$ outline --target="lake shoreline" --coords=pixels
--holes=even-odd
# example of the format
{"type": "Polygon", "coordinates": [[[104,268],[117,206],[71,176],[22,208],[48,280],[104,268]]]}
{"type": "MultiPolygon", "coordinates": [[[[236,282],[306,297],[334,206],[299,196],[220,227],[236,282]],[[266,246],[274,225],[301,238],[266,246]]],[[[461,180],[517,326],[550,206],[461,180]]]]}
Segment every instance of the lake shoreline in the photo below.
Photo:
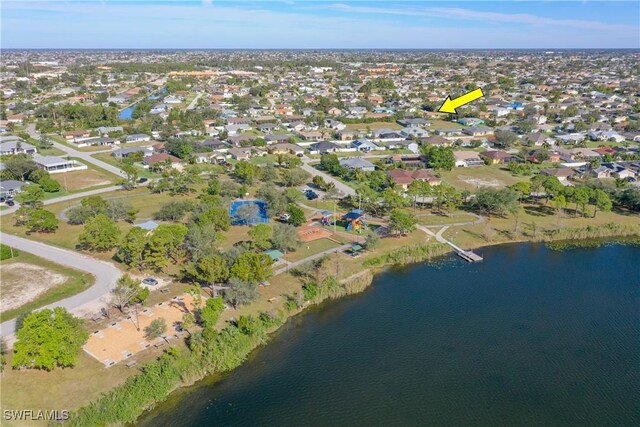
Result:
{"type": "MultiPolygon", "coordinates": [[[[382,273],[396,267],[401,267],[429,262],[452,255],[452,250],[447,246],[444,251],[434,256],[428,256],[421,259],[413,258],[407,261],[382,264],[374,267],[369,267],[339,282],[343,284],[354,278],[366,275],[366,279],[362,281],[355,287],[346,292],[333,296],[326,295],[322,299],[311,302],[307,302],[301,307],[293,311],[280,310],[283,317],[276,326],[268,330],[264,340],[258,342],[243,356],[243,360],[236,366],[227,370],[211,372],[205,370],[203,374],[175,384],[163,399],[151,403],[144,408],[137,419],[147,416],[158,406],[168,401],[177,390],[198,387],[198,383],[214,376],[218,378],[205,385],[215,384],[222,376],[242,366],[256,354],[257,350],[270,343],[275,334],[279,332],[285,324],[299,315],[308,312],[308,308],[328,303],[328,300],[341,298],[358,294],[363,292],[370,287],[374,280],[382,273]]],[[[530,239],[525,238],[507,241],[493,242],[468,248],[476,250],[491,247],[524,244],[542,244],[546,246],[554,241],[537,241],[530,239]]],[[[599,239],[601,244],[637,244],[638,235],[632,236],[609,236],[599,239]],[[623,241],[629,238],[629,242],[623,241]]],[[[575,242],[594,241],[593,237],[584,239],[571,239],[575,242]]],[[[80,409],[81,410],[98,402],[93,402],[80,409]]],[[[112,388],[107,394],[114,390],[112,388]]]]}

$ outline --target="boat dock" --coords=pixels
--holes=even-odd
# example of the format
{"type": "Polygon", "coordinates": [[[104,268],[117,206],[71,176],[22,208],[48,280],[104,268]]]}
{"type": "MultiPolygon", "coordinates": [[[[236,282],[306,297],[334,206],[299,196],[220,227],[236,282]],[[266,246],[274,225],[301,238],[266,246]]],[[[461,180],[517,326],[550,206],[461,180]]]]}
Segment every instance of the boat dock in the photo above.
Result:
{"type": "Polygon", "coordinates": [[[450,227],[447,225],[443,227],[436,233],[433,232],[424,226],[418,226],[418,230],[419,229],[432,236],[436,238],[436,240],[451,247],[457,255],[466,261],[474,263],[483,261],[483,257],[470,250],[465,250],[459,247],[450,241],[444,238],[442,234],[450,227]]]}
{"type": "Polygon", "coordinates": [[[455,252],[459,256],[463,259],[469,262],[480,262],[484,260],[482,259],[484,258],[472,251],[466,251],[454,248],[455,252]]]}

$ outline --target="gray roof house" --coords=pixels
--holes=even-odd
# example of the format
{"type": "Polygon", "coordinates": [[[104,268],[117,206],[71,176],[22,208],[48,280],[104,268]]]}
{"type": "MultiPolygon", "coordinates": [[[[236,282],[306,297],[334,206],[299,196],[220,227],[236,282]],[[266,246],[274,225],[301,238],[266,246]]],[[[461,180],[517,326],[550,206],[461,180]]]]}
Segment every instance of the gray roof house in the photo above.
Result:
{"type": "Polygon", "coordinates": [[[25,154],[35,154],[37,151],[36,147],[28,143],[24,142],[19,138],[0,143],[0,155],[4,155],[25,154]]]}
{"type": "Polygon", "coordinates": [[[375,170],[375,165],[368,161],[362,158],[358,157],[343,159],[340,160],[340,165],[350,170],[360,170],[368,172],[375,170]]]}
{"type": "Polygon", "coordinates": [[[14,180],[7,180],[3,181],[0,181],[0,197],[11,197],[21,191],[24,186],[28,185],[28,183],[20,181],[14,180]]]}

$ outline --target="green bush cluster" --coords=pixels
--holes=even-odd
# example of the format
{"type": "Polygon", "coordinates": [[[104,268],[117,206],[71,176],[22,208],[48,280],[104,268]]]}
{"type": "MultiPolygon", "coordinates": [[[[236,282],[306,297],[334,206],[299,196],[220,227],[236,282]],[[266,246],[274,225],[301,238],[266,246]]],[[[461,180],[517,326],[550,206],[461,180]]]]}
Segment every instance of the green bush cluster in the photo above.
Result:
{"type": "Polygon", "coordinates": [[[446,254],[450,250],[446,245],[439,243],[429,243],[412,246],[408,246],[402,247],[390,253],[366,260],[363,265],[369,267],[374,267],[392,264],[405,264],[423,261],[446,254]]]}

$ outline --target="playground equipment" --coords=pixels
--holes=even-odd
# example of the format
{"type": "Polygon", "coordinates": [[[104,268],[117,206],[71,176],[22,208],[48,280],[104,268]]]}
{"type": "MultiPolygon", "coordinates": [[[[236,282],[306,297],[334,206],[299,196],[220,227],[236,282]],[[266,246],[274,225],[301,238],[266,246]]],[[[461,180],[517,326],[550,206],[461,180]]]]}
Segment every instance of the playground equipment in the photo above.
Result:
{"type": "Polygon", "coordinates": [[[359,232],[362,228],[366,229],[368,227],[367,223],[363,219],[364,215],[362,210],[356,209],[344,215],[342,218],[346,223],[345,230],[348,231],[357,231],[359,232]]]}

